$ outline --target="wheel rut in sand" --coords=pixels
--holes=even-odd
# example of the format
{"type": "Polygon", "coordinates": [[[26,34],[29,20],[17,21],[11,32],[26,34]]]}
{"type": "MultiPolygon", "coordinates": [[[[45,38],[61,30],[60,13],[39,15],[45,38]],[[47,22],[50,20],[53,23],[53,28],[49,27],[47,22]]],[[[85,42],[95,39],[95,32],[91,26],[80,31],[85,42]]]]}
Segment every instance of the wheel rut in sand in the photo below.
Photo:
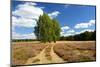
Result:
{"type": "Polygon", "coordinates": [[[52,44],[48,44],[48,46],[43,49],[37,56],[30,58],[27,60],[26,64],[40,64],[53,63],[61,63],[66,62],[61,58],[54,52],[53,48],[55,44],[54,43],[52,44]]]}

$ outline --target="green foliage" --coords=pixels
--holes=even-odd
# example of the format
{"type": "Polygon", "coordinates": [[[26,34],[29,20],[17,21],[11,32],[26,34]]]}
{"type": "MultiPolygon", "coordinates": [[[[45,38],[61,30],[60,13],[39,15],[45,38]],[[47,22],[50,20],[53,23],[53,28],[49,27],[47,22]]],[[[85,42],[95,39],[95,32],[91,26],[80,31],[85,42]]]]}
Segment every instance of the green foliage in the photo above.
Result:
{"type": "Polygon", "coordinates": [[[52,20],[53,24],[53,35],[54,33],[53,37],[53,41],[56,42],[56,40],[59,40],[60,36],[60,30],[61,32],[60,26],[57,20],[55,19],[52,20]]]}
{"type": "Polygon", "coordinates": [[[40,16],[38,21],[37,22],[37,26],[35,28],[35,32],[34,30],[36,37],[37,35],[37,39],[40,40],[40,41],[46,43],[44,42],[49,42],[54,41],[55,43],[57,39],[58,40],[60,36],[60,26],[57,20],[53,19],[52,21],[50,18],[45,12],[42,16],[40,16]]]}
{"type": "Polygon", "coordinates": [[[27,42],[34,41],[38,41],[35,39],[13,39],[12,42],[27,42]]]}

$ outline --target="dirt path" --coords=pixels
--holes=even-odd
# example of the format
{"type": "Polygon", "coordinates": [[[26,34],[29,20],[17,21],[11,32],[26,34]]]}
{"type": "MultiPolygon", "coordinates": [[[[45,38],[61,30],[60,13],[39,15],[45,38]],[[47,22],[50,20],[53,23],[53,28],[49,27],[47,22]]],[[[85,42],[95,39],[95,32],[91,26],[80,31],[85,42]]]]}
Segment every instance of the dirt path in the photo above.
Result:
{"type": "Polygon", "coordinates": [[[36,57],[33,57],[28,59],[26,64],[40,64],[53,63],[61,63],[65,61],[61,58],[55,53],[54,54],[53,46],[54,48],[54,44],[50,45],[49,45],[42,50],[36,57]]]}
{"type": "Polygon", "coordinates": [[[55,63],[61,63],[65,61],[57,55],[54,51],[53,49],[54,45],[52,45],[51,50],[52,62],[55,63]]]}

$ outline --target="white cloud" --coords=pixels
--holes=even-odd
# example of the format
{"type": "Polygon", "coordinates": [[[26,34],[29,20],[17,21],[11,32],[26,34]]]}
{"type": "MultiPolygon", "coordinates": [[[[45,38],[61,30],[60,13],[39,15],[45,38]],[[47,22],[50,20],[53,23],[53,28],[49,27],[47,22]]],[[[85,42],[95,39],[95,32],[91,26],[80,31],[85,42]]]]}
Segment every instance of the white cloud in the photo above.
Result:
{"type": "Polygon", "coordinates": [[[35,3],[27,2],[26,3],[18,5],[15,11],[14,11],[11,13],[15,16],[18,16],[26,18],[38,19],[39,16],[43,14],[43,10],[40,8],[35,6],[36,4],[35,3]]]}
{"type": "Polygon", "coordinates": [[[63,26],[62,28],[61,26],[61,30],[60,34],[61,36],[65,36],[66,35],[66,31],[70,29],[70,27],[68,26],[63,26]]]}
{"type": "Polygon", "coordinates": [[[96,23],[95,20],[90,20],[89,24],[90,22],[90,25],[94,25],[96,23]]]}
{"type": "Polygon", "coordinates": [[[76,24],[74,28],[78,29],[81,28],[87,28],[91,26],[95,25],[95,20],[90,20],[90,21],[86,23],[87,22],[83,23],[76,24]]]}
{"type": "Polygon", "coordinates": [[[75,30],[71,29],[68,29],[70,30],[63,31],[59,34],[61,34],[61,36],[66,36],[75,35],[75,30]]]}
{"type": "Polygon", "coordinates": [[[65,36],[69,36],[76,35],[71,33],[66,33],[62,36],[67,37],[65,36]]]}
{"type": "Polygon", "coordinates": [[[86,29],[82,30],[79,32],[74,33],[77,34],[83,33],[87,31],[90,32],[94,32],[94,30],[90,29],[86,29]]]}
{"type": "Polygon", "coordinates": [[[95,20],[90,20],[90,21],[86,23],[82,23],[76,24],[74,28],[76,28],[77,29],[82,28],[85,30],[82,30],[80,29],[81,30],[77,32],[77,30],[71,29],[71,28],[67,26],[61,27],[61,31],[62,30],[60,34],[62,35],[60,36],[69,36],[77,34],[84,33],[86,31],[91,32],[95,31],[93,29],[89,29],[89,27],[95,25],[95,20]],[[85,29],[83,28],[87,28],[85,29]]]}
{"type": "Polygon", "coordinates": [[[12,32],[12,39],[36,39],[36,37],[34,33],[26,34],[21,34],[14,32],[12,32]]]}
{"type": "Polygon", "coordinates": [[[65,26],[61,27],[61,29],[62,31],[70,29],[68,26],[65,26]]]}
{"type": "Polygon", "coordinates": [[[18,18],[14,16],[12,16],[12,25],[13,27],[18,26],[30,28],[28,27],[35,27],[36,25],[36,21],[32,19],[22,18],[18,18]]]}
{"type": "Polygon", "coordinates": [[[54,12],[47,14],[52,18],[50,19],[55,18],[61,13],[59,11],[54,11],[54,12]]]}
{"type": "Polygon", "coordinates": [[[30,27],[34,27],[36,24],[36,20],[38,20],[39,16],[43,14],[43,10],[41,8],[37,7],[34,6],[38,4],[30,2],[27,2],[23,4],[19,4],[15,10],[13,11],[12,12],[12,16],[13,14],[12,19],[12,24],[13,26],[17,26],[30,27]]]}
{"type": "Polygon", "coordinates": [[[68,33],[74,33],[76,31],[72,29],[71,29],[66,32],[68,33]]]}
{"type": "Polygon", "coordinates": [[[83,33],[87,31],[90,32],[94,32],[94,30],[92,29],[85,29],[78,32],[74,31],[76,30],[70,29],[66,31],[61,31],[60,35],[66,37],[66,36],[70,36],[83,33]]]}
{"type": "Polygon", "coordinates": [[[64,5],[65,8],[67,8],[71,5],[65,4],[67,5],[64,5]]]}
{"type": "Polygon", "coordinates": [[[36,3],[32,2],[25,2],[24,4],[20,4],[16,7],[24,6],[25,5],[29,5],[33,6],[38,5],[36,3]]]}
{"type": "Polygon", "coordinates": [[[75,33],[71,33],[65,32],[61,32],[60,35],[66,37],[64,36],[68,36],[75,35],[75,33]]]}
{"type": "Polygon", "coordinates": [[[69,26],[64,26],[60,28],[62,29],[61,30],[60,35],[63,36],[68,36],[73,35],[75,31],[72,29],[71,30],[69,26]]]}
{"type": "Polygon", "coordinates": [[[12,12],[12,39],[35,39],[36,37],[34,33],[25,34],[21,34],[15,31],[15,27],[18,26],[29,28],[31,27],[35,27],[36,25],[36,21],[38,20],[39,16],[43,14],[43,10],[42,9],[44,8],[40,7],[36,7],[37,4],[36,3],[28,2],[23,3],[25,4],[21,4],[17,5],[15,10],[13,11],[12,12]]]}

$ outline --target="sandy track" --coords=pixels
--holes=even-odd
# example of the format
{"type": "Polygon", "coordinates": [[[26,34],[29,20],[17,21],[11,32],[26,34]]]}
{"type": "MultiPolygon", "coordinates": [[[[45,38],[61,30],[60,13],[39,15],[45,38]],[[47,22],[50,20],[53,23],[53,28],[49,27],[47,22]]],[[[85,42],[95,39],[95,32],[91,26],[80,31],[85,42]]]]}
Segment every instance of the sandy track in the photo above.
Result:
{"type": "Polygon", "coordinates": [[[53,49],[54,45],[52,45],[51,50],[52,62],[55,63],[59,63],[66,62],[56,54],[53,49]]]}
{"type": "Polygon", "coordinates": [[[29,58],[26,63],[27,64],[40,64],[53,63],[61,63],[66,62],[55,53],[54,52],[53,48],[55,44],[53,44],[55,43],[51,44],[46,47],[35,57],[29,58]],[[47,56],[46,57],[46,52],[49,47],[50,51],[48,52],[47,53],[50,53],[50,56],[47,56]],[[50,59],[48,59],[48,57],[52,58],[50,59]]]}

